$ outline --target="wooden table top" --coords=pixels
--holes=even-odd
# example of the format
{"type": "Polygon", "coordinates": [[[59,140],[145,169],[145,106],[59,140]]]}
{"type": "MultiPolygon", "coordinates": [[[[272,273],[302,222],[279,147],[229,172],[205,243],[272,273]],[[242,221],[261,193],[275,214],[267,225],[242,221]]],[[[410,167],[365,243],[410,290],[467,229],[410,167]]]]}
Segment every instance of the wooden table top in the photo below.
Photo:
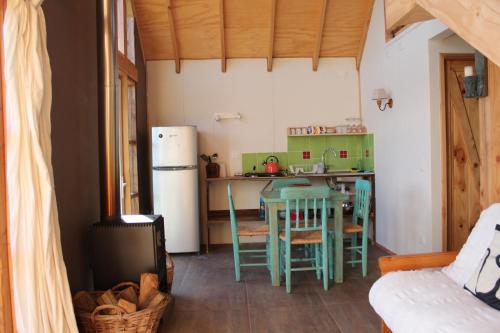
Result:
{"type": "MultiPolygon", "coordinates": [[[[276,190],[272,191],[261,191],[260,195],[261,195],[262,200],[266,203],[282,203],[286,200],[280,198],[280,191],[276,190]]],[[[344,201],[348,199],[349,197],[347,194],[332,190],[330,193],[330,200],[333,201],[344,201]]]]}

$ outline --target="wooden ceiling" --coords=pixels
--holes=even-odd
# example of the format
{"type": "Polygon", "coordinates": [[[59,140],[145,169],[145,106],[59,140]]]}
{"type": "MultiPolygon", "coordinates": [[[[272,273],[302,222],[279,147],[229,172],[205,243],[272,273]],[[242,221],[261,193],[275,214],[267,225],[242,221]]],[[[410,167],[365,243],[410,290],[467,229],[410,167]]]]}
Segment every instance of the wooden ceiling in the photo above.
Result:
{"type": "Polygon", "coordinates": [[[373,0],[132,0],[144,54],[145,60],[176,60],[176,71],[180,73],[180,59],[221,59],[221,70],[226,71],[226,58],[267,58],[267,70],[272,71],[272,58],[311,58],[313,70],[317,69],[320,57],[355,57],[359,67],[373,6],[373,0]]]}

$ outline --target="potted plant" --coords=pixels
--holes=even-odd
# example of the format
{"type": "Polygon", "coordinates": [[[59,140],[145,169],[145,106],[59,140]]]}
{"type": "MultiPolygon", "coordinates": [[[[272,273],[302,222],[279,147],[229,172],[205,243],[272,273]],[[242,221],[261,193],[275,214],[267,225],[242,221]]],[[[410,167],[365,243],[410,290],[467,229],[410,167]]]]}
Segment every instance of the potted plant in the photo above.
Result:
{"type": "Polygon", "coordinates": [[[206,174],[207,178],[218,178],[220,173],[220,168],[219,164],[215,163],[218,157],[218,153],[212,153],[214,154],[210,155],[203,154],[199,157],[203,160],[208,163],[207,164],[205,168],[206,168],[206,174]]]}

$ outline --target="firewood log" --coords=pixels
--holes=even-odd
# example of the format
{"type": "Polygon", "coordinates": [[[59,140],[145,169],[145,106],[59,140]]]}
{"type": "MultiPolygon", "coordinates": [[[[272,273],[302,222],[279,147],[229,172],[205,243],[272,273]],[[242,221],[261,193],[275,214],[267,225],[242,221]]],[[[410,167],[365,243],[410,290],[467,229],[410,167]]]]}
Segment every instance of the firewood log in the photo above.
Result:
{"type": "Polygon", "coordinates": [[[141,276],[140,281],[139,304],[139,308],[144,308],[147,306],[147,302],[151,297],[151,293],[158,291],[159,285],[159,280],[157,274],[147,273],[143,273],[141,276]]]}
{"type": "MultiPolygon", "coordinates": [[[[111,290],[107,290],[106,292],[99,297],[97,299],[97,303],[100,305],[117,305],[118,302],[117,301],[112,291],[111,290]]],[[[116,314],[116,311],[112,310],[105,310],[104,313],[109,314],[116,314]]]]}
{"type": "Polygon", "coordinates": [[[134,288],[133,287],[129,287],[119,292],[117,296],[118,299],[123,299],[127,301],[136,305],[138,305],[138,297],[136,292],[134,288]]]}
{"type": "Polygon", "coordinates": [[[87,291],[78,291],[80,292],[76,293],[73,299],[74,306],[77,311],[92,312],[97,307],[97,303],[87,291]]]}
{"type": "Polygon", "coordinates": [[[156,307],[157,306],[163,302],[163,300],[168,296],[160,292],[158,292],[151,298],[147,305],[148,308],[156,307]]]}
{"type": "Polygon", "coordinates": [[[119,298],[117,305],[123,309],[128,313],[132,313],[137,311],[137,305],[128,301],[123,298],[121,298],[120,300],[119,298]]]}

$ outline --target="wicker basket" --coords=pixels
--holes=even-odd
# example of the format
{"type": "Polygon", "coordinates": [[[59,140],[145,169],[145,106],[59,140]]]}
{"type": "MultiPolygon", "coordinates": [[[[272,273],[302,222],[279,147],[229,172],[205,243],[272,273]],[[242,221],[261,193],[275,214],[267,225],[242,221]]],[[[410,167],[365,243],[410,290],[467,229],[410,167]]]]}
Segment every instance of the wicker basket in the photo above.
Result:
{"type": "MultiPolygon", "coordinates": [[[[165,300],[156,307],[148,308],[132,313],[128,314],[120,307],[112,305],[102,305],[97,307],[92,313],[84,312],[76,312],[77,321],[81,332],[90,333],[114,333],[118,332],[135,333],[156,333],[161,319],[165,310],[172,299],[170,295],[166,294],[165,300]],[[114,310],[117,314],[110,315],[101,313],[106,310],[114,310]]],[[[131,282],[119,283],[111,289],[116,295],[123,288],[132,286],[138,292],[140,287],[136,284],[131,282]]],[[[95,299],[105,292],[91,292],[91,294],[95,299]]]]}
{"type": "Polygon", "coordinates": [[[167,270],[167,277],[166,275],[167,281],[167,289],[170,293],[172,289],[172,287],[174,276],[174,262],[171,255],[167,252],[166,255],[167,264],[166,262],[167,270]]]}

